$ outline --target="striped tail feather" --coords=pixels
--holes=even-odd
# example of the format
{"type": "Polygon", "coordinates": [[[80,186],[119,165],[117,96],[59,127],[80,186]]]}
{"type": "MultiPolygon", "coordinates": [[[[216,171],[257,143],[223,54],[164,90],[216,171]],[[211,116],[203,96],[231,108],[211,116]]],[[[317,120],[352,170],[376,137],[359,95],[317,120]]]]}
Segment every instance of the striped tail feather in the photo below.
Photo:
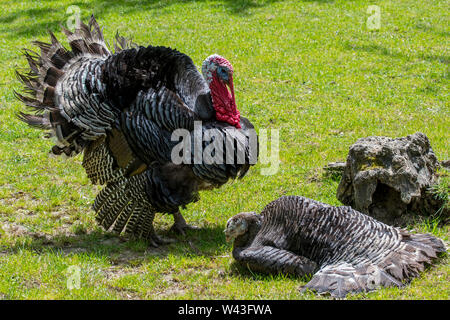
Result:
{"type": "Polygon", "coordinates": [[[87,53],[92,54],[103,56],[107,56],[111,55],[104,41],[104,38],[101,30],[93,15],[92,15],[88,25],[87,25],[81,21],[75,31],[76,32],[72,32],[64,27],[61,28],[66,35],[73,53],[76,55],[82,55],[87,53]]]}
{"type": "MultiPolygon", "coordinates": [[[[31,42],[39,49],[40,53],[24,48],[23,53],[28,63],[29,69],[16,71],[17,76],[24,86],[23,93],[14,92],[16,98],[26,105],[28,110],[17,114],[20,120],[35,128],[48,131],[47,138],[56,137],[56,145],[52,147],[52,152],[57,155],[63,154],[70,156],[79,153],[88,144],[82,137],[83,128],[78,127],[61,114],[60,108],[56,102],[56,85],[64,76],[68,67],[77,61],[80,57],[93,55],[105,58],[112,55],[106,44],[101,30],[93,15],[92,15],[87,26],[82,21],[73,33],[63,27],[63,31],[68,39],[70,50],[66,48],[61,44],[53,33],[49,30],[50,42],[35,41],[31,42]]],[[[132,47],[132,42],[116,34],[115,46],[118,51],[132,47]]]]}
{"type": "Polygon", "coordinates": [[[151,240],[154,238],[153,222],[155,211],[151,204],[147,200],[145,191],[147,178],[145,174],[140,174],[129,178],[124,176],[108,183],[100,192],[97,196],[94,203],[93,208],[97,213],[96,219],[99,224],[107,230],[111,229],[115,232],[119,234],[123,232],[128,235],[132,235],[136,237],[151,240]]]}
{"type": "Polygon", "coordinates": [[[445,245],[437,238],[429,234],[412,234],[405,230],[400,230],[400,234],[402,238],[401,246],[380,259],[375,258],[371,261],[362,262],[356,265],[348,262],[340,262],[322,267],[307,284],[303,287],[302,291],[309,289],[315,291],[320,294],[329,293],[334,297],[343,298],[349,293],[372,291],[380,287],[389,287],[391,286],[402,287],[413,278],[418,276],[432,261],[438,254],[446,251],[445,245]]]}

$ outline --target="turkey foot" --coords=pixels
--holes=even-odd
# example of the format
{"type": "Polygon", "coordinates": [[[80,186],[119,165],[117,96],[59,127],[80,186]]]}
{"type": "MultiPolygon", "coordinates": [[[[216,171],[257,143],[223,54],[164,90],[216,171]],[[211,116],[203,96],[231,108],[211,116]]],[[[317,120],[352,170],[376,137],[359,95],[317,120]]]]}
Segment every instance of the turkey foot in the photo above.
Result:
{"type": "Polygon", "coordinates": [[[154,231],[153,225],[150,225],[149,229],[146,231],[146,235],[142,236],[142,238],[145,238],[150,246],[157,248],[161,245],[164,245],[176,242],[176,239],[164,238],[156,234],[155,229],[154,231]]]}
{"type": "Polygon", "coordinates": [[[177,240],[166,238],[164,238],[159,236],[155,233],[154,232],[148,237],[148,241],[151,246],[156,248],[160,246],[160,245],[164,245],[172,243],[173,243],[177,240]]]}
{"type": "Polygon", "coordinates": [[[187,229],[188,230],[196,230],[200,229],[199,227],[187,224],[184,218],[180,212],[179,211],[173,214],[174,218],[174,223],[170,230],[176,233],[183,235],[185,235],[187,229]]]}

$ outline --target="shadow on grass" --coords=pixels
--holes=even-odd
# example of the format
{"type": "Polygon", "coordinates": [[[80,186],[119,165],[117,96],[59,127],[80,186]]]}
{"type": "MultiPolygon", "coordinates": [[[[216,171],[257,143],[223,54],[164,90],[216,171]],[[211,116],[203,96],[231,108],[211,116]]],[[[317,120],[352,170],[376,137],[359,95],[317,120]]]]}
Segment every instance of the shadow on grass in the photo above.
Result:
{"type": "MultiPolygon", "coordinates": [[[[122,15],[132,14],[136,12],[157,12],[177,4],[185,4],[195,2],[205,2],[205,0],[196,1],[194,0],[181,0],[165,1],[155,0],[99,1],[93,1],[88,2],[75,2],[65,5],[55,6],[54,2],[50,1],[37,8],[27,8],[23,9],[24,6],[14,6],[13,1],[9,1],[12,8],[17,8],[10,13],[4,13],[0,18],[0,24],[4,24],[0,30],[4,36],[11,38],[22,37],[33,37],[44,34],[49,30],[56,31],[60,31],[60,25],[65,24],[66,20],[72,15],[66,12],[69,6],[79,6],[82,20],[86,22],[93,12],[98,18],[113,12],[119,13],[122,15]],[[17,24],[16,20],[21,20],[17,24]]],[[[249,0],[217,0],[210,3],[214,6],[218,6],[223,5],[228,13],[235,15],[246,15],[250,14],[249,9],[264,7],[281,0],[263,0],[259,1],[249,0]]],[[[9,2],[4,2],[5,6],[9,2]]]]}
{"type": "MultiPolygon", "coordinates": [[[[301,291],[304,287],[312,278],[315,274],[310,274],[302,276],[298,276],[287,274],[277,273],[279,274],[271,274],[255,272],[244,266],[240,264],[235,261],[233,261],[230,266],[230,276],[237,277],[247,279],[253,281],[264,281],[262,282],[270,281],[283,280],[288,279],[296,281],[298,284],[297,290],[301,291]]],[[[313,296],[316,294],[308,289],[305,293],[304,291],[303,294],[307,294],[307,296],[313,296]]]]}
{"type": "Polygon", "coordinates": [[[394,58],[405,60],[417,59],[432,62],[439,62],[448,65],[450,61],[450,57],[447,55],[440,55],[421,53],[415,56],[410,57],[400,52],[396,52],[392,50],[376,44],[364,45],[352,45],[347,42],[344,46],[347,50],[358,51],[363,51],[368,53],[382,55],[394,58]]]}
{"type": "Polygon", "coordinates": [[[170,232],[158,233],[161,237],[177,240],[175,242],[167,245],[162,245],[156,248],[151,246],[144,240],[132,239],[112,233],[98,230],[85,234],[75,235],[57,234],[52,236],[34,235],[18,238],[15,244],[3,248],[0,253],[3,255],[12,254],[22,250],[27,250],[32,251],[38,254],[45,254],[51,252],[64,255],[81,254],[87,254],[96,256],[106,258],[114,265],[139,265],[149,259],[164,259],[167,255],[184,256],[213,256],[217,254],[218,249],[225,244],[225,238],[223,232],[223,227],[219,226],[208,228],[204,228],[197,230],[188,231],[185,236],[177,235],[170,232]]]}
{"type": "MultiPolygon", "coordinates": [[[[11,7],[16,8],[13,12],[6,14],[5,12],[0,19],[0,24],[6,25],[0,29],[4,36],[11,38],[22,37],[34,37],[40,35],[45,34],[47,30],[59,31],[61,24],[65,24],[66,20],[72,15],[66,12],[69,6],[79,6],[82,20],[86,21],[93,12],[98,18],[113,12],[119,13],[123,16],[137,12],[152,12],[156,13],[161,10],[168,9],[174,5],[198,2],[208,2],[205,0],[173,0],[169,1],[153,0],[130,0],[124,1],[102,0],[94,0],[87,2],[74,2],[69,4],[56,6],[57,1],[51,1],[41,4],[39,8],[27,8],[23,9],[24,6],[15,6],[14,1],[4,1],[5,6],[9,3],[11,7]],[[26,22],[14,23],[19,19],[26,19],[26,22]]],[[[217,0],[209,1],[212,7],[218,7],[223,6],[228,14],[238,16],[245,16],[253,14],[251,10],[265,7],[283,0],[217,0]]],[[[332,3],[334,0],[303,0],[300,2],[332,3]]]]}
{"type": "Polygon", "coordinates": [[[434,27],[430,24],[426,24],[420,22],[415,25],[415,28],[424,32],[432,33],[438,36],[443,37],[448,37],[450,36],[450,32],[444,30],[440,30],[434,27]]]}

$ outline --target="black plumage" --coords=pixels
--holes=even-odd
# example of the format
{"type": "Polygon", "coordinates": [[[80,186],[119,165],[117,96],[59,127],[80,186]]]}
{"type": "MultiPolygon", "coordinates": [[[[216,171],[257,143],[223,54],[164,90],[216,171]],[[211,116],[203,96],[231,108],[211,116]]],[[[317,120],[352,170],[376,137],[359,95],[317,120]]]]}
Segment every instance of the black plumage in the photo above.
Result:
{"type": "Polygon", "coordinates": [[[299,276],[314,275],[303,290],[309,289],[322,293],[329,293],[337,297],[344,297],[347,293],[373,290],[381,286],[393,286],[402,287],[404,283],[417,276],[439,253],[447,251],[442,241],[429,234],[414,234],[402,229],[389,226],[346,206],[335,207],[299,196],[284,196],[268,204],[260,215],[251,212],[238,214],[229,220],[225,232],[229,239],[234,238],[233,257],[241,264],[255,271],[267,273],[283,273],[299,276]]]}
{"type": "MultiPolygon", "coordinates": [[[[252,150],[249,146],[249,138],[246,134],[254,128],[246,118],[241,118],[241,136],[234,142],[243,148],[245,161],[241,163],[222,164],[214,163],[186,163],[176,164],[172,162],[171,151],[178,142],[170,139],[176,129],[185,129],[193,140],[195,121],[201,121],[200,132],[213,128],[224,138],[229,124],[216,121],[208,84],[187,55],[167,47],[138,46],[117,34],[114,46],[116,50],[113,55],[105,44],[101,29],[92,16],[88,25],[81,23],[74,33],[64,28],[71,50],[65,49],[51,32],[51,43],[33,42],[41,49],[39,54],[26,49],[24,53],[30,68],[24,73],[17,74],[25,86],[25,94],[15,94],[33,113],[20,112],[19,118],[33,127],[48,130],[50,136],[55,138],[56,144],[51,148],[54,154],[71,156],[84,152],[83,165],[91,182],[105,186],[96,198],[93,208],[98,213],[97,220],[103,227],[145,238],[155,245],[165,242],[155,234],[152,223],[155,212],[172,213],[175,219],[174,228],[180,232],[189,227],[179,212],[179,208],[199,199],[198,191],[221,186],[230,179],[244,176],[249,169],[252,150]]],[[[212,141],[201,141],[201,146],[204,150],[212,141]]]]}

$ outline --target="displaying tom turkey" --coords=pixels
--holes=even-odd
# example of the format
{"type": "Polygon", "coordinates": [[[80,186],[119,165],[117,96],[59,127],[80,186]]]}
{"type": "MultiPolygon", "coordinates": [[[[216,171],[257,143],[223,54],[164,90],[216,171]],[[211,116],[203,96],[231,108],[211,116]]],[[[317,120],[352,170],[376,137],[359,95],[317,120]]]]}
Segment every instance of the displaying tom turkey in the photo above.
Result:
{"type": "Polygon", "coordinates": [[[336,297],[344,297],[351,292],[369,291],[382,286],[393,286],[402,287],[404,283],[419,275],[438,253],[445,252],[446,248],[441,240],[429,234],[413,234],[407,231],[384,224],[347,206],[336,207],[298,196],[284,196],[267,205],[259,215],[253,212],[239,213],[228,220],[225,233],[228,240],[234,239],[233,256],[238,263],[254,271],[274,274],[281,273],[299,276],[314,275],[302,290],[310,289],[320,293],[329,293],[336,297]]]}
{"type": "Polygon", "coordinates": [[[30,126],[49,131],[47,137],[52,137],[57,141],[50,151],[56,155],[72,156],[83,152],[83,167],[92,183],[105,185],[96,198],[93,207],[97,213],[97,221],[105,228],[147,239],[154,247],[167,241],[156,234],[153,227],[154,212],[174,214],[174,229],[182,233],[189,227],[178,209],[197,200],[199,191],[219,187],[231,179],[242,178],[256,161],[250,142],[254,132],[252,124],[240,114],[236,107],[233,83],[233,67],[226,59],[218,55],[212,55],[203,62],[201,76],[190,57],[171,48],[159,46],[137,46],[116,34],[114,55],[106,46],[99,26],[92,15],[88,25],[81,22],[73,33],[64,28],[71,50],[65,49],[50,31],[51,43],[33,41],[40,49],[40,54],[25,49],[24,53],[30,68],[27,72],[17,74],[25,86],[25,94],[16,93],[17,97],[32,110],[31,114],[22,112],[17,116],[30,126]],[[172,151],[181,142],[171,135],[182,128],[188,135],[188,149],[182,149],[184,162],[173,162],[172,151]],[[223,152],[224,161],[207,162],[197,158],[199,147],[201,151],[223,152]],[[215,129],[209,140],[201,138],[209,129],[215,129]],[[233,139],[226,140],[231,133],[233,139]]]}

